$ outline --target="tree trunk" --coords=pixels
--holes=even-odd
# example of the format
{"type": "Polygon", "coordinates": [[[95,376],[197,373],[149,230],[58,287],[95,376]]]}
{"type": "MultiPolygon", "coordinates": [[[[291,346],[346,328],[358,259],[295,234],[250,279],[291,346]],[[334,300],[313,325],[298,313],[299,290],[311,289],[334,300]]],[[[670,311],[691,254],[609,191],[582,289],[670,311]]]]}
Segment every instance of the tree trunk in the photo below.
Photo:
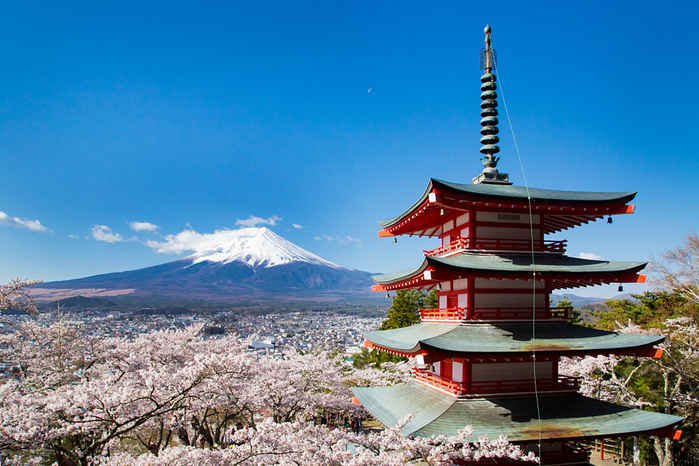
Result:
{"type": "Polygon", "coordinates": [[[633,441],[633,465],[635,466],[640,465],[640,451],[639,438],[638,436],[634,436],[633,441]]]}
{"type": "Polygon", "coordinates": [[[673,461],[672,444],[669,438],[660,439],[662,438],[653,435],[654,447],[654,451],[658,459],[659,466],[673,466],[673,461]]]}

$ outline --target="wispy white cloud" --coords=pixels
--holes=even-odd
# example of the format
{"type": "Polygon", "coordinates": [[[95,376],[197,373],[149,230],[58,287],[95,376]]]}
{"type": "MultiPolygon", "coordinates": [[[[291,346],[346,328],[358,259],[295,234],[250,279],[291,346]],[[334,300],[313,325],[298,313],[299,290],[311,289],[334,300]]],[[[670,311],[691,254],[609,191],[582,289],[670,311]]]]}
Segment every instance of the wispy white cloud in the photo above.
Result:
{"type": "Polygon", "coordinates": [[[40,221],[36,220],[22,219],[16,217],[12,220],[19,226],[25,228],[32,231],[45,232],[50,230],[46,226],[42,225],[40,221]]]}
{"type": "Polygon", "coordinates": [[[589,252],[580,252],[577,257],[584,259],[595,260],[602,260],[601,256],[597,254],[589,252]]]}
{"type": "Polygon", "coordinates": [[[274,226],[278,223],[284,219],[276,215],[266,218],[259,217],[252,214],[249,218],[245,219],[240,219],[236,220],[235,224],[240,226],[249,227],[253,227],[259,225],[265,225],[274,226]]]}
{"type": "Polygon", "coordinates": [[[32,231],[39,232],[44,232],[51,231],[46,226],[41,224],[40,220],[34,220],[24,219],[17,217],[13,217],[9,215],[2,211],[0,211],[0,224],[3,224],[32,231]]]}
{"type": "Polygon", "coordinates": [[[95,240],[109,243],[113,243],[120,242],[124,241],[123,237],[119,234],[112,231],[110,227],[105,225],[94,225],[91,229],[92,236],[95,240]]]}
{"type": "Polygon", "coordinates": [[[159,226],[149,222],[143,221],[133,221],[129,223],[130,228],[134,231],[141,232],[145,231],[146,232],[152,232],[158,230],[159,226]]]}
{"type": "Polygon", "coordinates": [[[79,235],[72,234],[68,234],[67,237],[71,239],[79,239],[79,235]]]}
{"type": "Polygon", "coordinates": [[[295,229],[303,229],[303,226],[299,224],[293,223],[292,226],[295,229]]]}
{"type": "Polygon", "coordinates": [[[320,241],[324,239],[320,236],[314,236],[314,238],[313,239],[317,241],[320,241]]]}

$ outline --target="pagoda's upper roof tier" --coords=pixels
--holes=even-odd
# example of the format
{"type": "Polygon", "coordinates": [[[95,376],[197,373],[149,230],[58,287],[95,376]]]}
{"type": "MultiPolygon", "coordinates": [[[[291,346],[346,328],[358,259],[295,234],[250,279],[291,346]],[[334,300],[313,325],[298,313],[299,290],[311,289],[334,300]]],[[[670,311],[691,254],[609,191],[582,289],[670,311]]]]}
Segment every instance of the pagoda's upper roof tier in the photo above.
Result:
{"type": "Polygon", "coordinates": [[[475,357],[485,357],[509,354],[538,352],[581,356],[586,355],[624,353],[649,348],[663,341],[665,337],[647,335],[618,333],[574,325],[566,322],[536,322],[534,333],[532,322],[504,322],[498,323],[461,325],[457,324],[425,323],[397,329],[376,331],[368,333],[363,337],[373,346],[387,349],[404,354],[417,354],[422,351],[440,351],[475,357]]]}
{"type": "Polygon", "coordinates": [[[417,269],[389,274],[377,275],[372,277],[378,285],[373,286],[375,291],[382,291],[427,286],[449,279],[469,277],[517,278],[530,279],[534,271],[539,278],[549,279],[552,288],[566,288],[604,283],[633,282],[643,281],[637,273],[647,265],[642,262],[614,262],[576,258],[563,255],[539,254],[502,254],[462,252],[456,255],[445,257],[426,256],[422,263],[417,269]]]}
{"type": "Polygon", "coordinates": [[[529,213],[528,197],[531,196],[533,214],[545,214],[544,225],[544,233],[550,233],[579,225],[604,216],[633,212],[633,206],[625,204],[635,198],[636,192],[584,192],[541,189],[499,184],[459,184],[431,178],[423,195],[408,209],[398,216],[380,223],[384,230],[380,232],[380,236],[392,236],[404,234],[411,234],[423,236],[435,236],[434,227],[439,226],[450,214],[457,215],[469,209],[529,213]]]}
{"type": "Polygon", "coordinates": [[[541,396],[538,401],[531,397],[513,397],[458,399],[415,383],[409,383],[389,387],[353,388],[352,391],[361,404],[386,426],[392,427],[411,413],[413,418],[401,429],[404,435],[427,437],[442,434],[449,436],[457,435],[459,430],[468,425],[473,426],[473,440],[485,436],[493,440],[504,434],[510,442],[523,442],[556,439],[560,440],[618,436],[630,434],[655,433],[671,429],[682,421],[680,417],[616,405],[575,394],[555,396],[541,396]]]}

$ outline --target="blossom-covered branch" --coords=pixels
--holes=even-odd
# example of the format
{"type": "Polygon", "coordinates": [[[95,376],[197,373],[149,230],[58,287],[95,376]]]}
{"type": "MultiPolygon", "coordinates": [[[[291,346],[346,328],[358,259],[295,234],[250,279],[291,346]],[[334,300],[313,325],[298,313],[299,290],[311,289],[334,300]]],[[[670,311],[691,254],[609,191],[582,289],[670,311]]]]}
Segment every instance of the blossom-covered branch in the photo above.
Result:
{"type": "Polygon", "coordinates": [[[19,310],[24,311],[32,315],[36,315],[38,311],[29,293],[29,288],[42,282],[39,281],[33,281],[16,278],[4,284],[0,284],[0,311],[7,310],[19,310]]]}

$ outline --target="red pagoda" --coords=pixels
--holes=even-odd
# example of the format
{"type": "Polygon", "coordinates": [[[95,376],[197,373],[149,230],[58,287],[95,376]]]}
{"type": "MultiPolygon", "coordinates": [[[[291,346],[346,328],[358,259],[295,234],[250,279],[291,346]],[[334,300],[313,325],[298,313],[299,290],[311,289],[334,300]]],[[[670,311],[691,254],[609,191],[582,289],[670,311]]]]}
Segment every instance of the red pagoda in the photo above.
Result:
{"type": "Polygon", "coordinates": [[[406,211],[381,225],[380,238],[403,235],[440,238],[441,246],[424,252],[424,261],[412,271],[376,276],[373,290],[383,292],[405,289],[436,290],[440,307],[421,310],[421,323],[405,328],[367,333],[364,346],[417,359],[418,365],[411,383],[386,387],[354,388],[355,399],[384,424],[391,427],[410,414],[414,417],[401,430],[409,436],[454,435],[466,425],[472,425],[474,440],[484,435],[492,439],[502,435],[535,451],[545,464],[587,464],[589,454],[578,446],[584,440],[644,434],[673,436],[680,417],[619,406],[577,394],[580,381],[557,373],[560,357],[619,354],[658,358],[662,352],[654,347],[663,337],[610,332],[574,325],[569,320],[569,308],[550,306],[550,294],[556,290],[611,283],[643,283],[643,262],[614,262],[565,256],[567,241],[546,240],[547,235],[615,215],[634,213],[633,192],[578,192],[528,188],[510,184],[508,175],[498,172],[498,119],[495,65],[489,30],[487,26],[482,62],[485,72],[481,78],[481,150],[484,169],[469,185],[431,179],[423,195],[406,211]]]}

